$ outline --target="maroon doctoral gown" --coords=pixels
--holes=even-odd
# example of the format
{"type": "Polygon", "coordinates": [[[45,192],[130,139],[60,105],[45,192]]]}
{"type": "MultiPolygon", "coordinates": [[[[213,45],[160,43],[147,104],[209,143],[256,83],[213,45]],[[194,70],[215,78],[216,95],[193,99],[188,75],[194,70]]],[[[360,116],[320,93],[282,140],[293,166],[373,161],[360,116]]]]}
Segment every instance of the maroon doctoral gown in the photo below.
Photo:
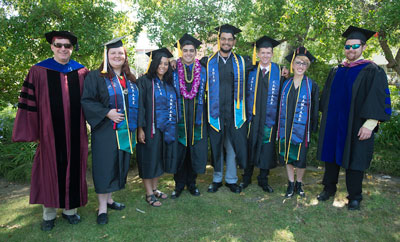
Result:
{"type": "Polygon", "coordinates": [[[23,84],[19,101],[17,115],[14,123],[12,141],[17,142],[29,142],[38,141],[38,144],[33,164],[31,180],[30,204],[42,204],[46,207],[72,209],[85,205],[87,201],[86,168],[88,149],[88,144],[85,120],[80,103],[80,97],[82,93],[84,79],[89,70],[72,60],[66,65],[59,64],[51,58],[32,66],[23,84]]]}

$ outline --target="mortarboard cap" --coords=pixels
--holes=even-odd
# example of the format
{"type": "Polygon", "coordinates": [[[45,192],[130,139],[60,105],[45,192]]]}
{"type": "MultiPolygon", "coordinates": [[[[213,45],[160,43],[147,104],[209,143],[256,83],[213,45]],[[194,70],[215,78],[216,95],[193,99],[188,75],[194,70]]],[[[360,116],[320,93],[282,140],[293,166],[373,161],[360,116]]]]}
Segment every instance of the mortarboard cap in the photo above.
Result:
{"type": "Polygon", "coordinates": [[[147,52],[146,55],[155,57],[155,56],[162,55],[163,55],[168,58],[174,57],[173,56],[169,50],[166,48],[164,47],[153,51],[147,52]]]}
{"type": "Polygon", "coordinates": [[[169,58],[173,57],[173,56],[169,50],[166,48],[165,47],[152,51],[146,53],[150,58],[146,72],[147,73],[151,64],[151,63],[153,59],[154,58],[160,55],[169,58]]]}
{"type": "Polygon", "coordinates": [[[53,38],[56,37],[62,37],[70,40],[71,44],[75,46],[75,50],[78,51],[79,47],[78,48],[77,38],[74,34],[68,31],[50,31],[52,32],[45,33],[45,37],[48,43],[52,44],[53,38]]]}
{"type": "Polygon", "coordinates": [[[373,36],[376,32],[369,30],[360,28],[353,26],[349,26],[346,31],[341,35],[344,37],[346,37],[346,40],[351,39],[358,39],[364,42],[365,42],[373,36]]]}
{"type": "Polygon", "coordinates": [[[108,60],[107,59],[107,50],[111,48],[118,48],[123,46],[122,39],[126,37],[124,36],[122,36],[109,41],[103,44],[104,46],[104,60],[103,71],[102,69],[101,73],[107,73],[108,60]]]}
{"type": "Polygon", "coordinates": [[[127,36],[121,36],[123,37],[119,37],[105,43],[103,45],[107,47],[107,49],[114,48],[118,48],[123,46],[123,44],[121,40],[127,36]]]}
{"type": "Polygon", "coordinates": [[[266,48],[270,47],[273,48],[280,44],[280,42],[276,41],[276,40],[264,35],[264,36],[258,39],[255,43],[257,48],[266,48]]]}
{"type": "Polygon", "coordinates": [[[232,33],[230,34],[234,35],[238,33],[242,32],[242,31],[234,26],[228,24],[224,24],[224,25],[217,27],[214,29],[220,33],[224,32],[227,33],[232,33]]]}
{"type": "Polygon", "coordinates": [[[293,62],[296,56],[305,56],[312,62],[316,61],[316,58],[304,47],[300,47],[296,49],[284,58],[291,63],[290,67],[290,71],[293,72],[293,67],[292,69],[293,63],[293,62]]]}
{"type": "MultiPolygon", "coordinates": [[[[192,45],[196,48],[197,48],[203,43],[192,36],[186,33],[178,40],[178,41],[181,48],[185,45],[189,45],[188,44],[192,45]]],[[[178,47],[178,43],[177,42],[174,46],[174,47],[178,47]]]]}

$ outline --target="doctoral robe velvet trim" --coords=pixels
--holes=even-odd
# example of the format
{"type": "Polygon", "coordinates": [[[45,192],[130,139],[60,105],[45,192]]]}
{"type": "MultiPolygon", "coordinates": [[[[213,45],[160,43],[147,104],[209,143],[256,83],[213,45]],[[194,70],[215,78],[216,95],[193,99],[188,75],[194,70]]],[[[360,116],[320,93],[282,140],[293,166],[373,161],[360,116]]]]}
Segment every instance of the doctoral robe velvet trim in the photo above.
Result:
{"type": "MultiPolygon", "coordinates": [[[[208,116],[209,122],[211,127],[217,131],[221,130],[220,123],[219,114],[220,110],[219,105],[219,93],[220,82],[219,78],[218,57],[217,53],[213,53],[215,54],[208,58],[207,71],[208,105],[208,116]]],[[[245,62],[242,56],[237,55],[232,52],[233,58],[232,65],[233,63],[234,79],[234,97],[234,105],[233,109],[234,115],[235,128],[238,129],[242,127],[246,120],[245,101],[245,89],[246,85],[245,74],[245,62]]]]}
{"type": "Polygon", "coordinates": [[[177,102],[176,93],[174,87],[165,83],[157,78],[152,80],[153,98],[153,106],[152,129],[152,133],[151,135],[155,134],[155,127],[159,129],[164,135],[164,140],[168,145],[175,141],[175,136],[177,120],[177,102]],[[155,119],[153,118],[155,114],[155,119]]]}
{"type": "Polygon", "coordinates": [[[352,92],[353,84],[362,69],[369,65],[369,61],[365,63],[350,67],[339,66],[331,86],[331,93],[335,93],[335,95],[330,95],[328,107],[328,111],[325,132],[321,160],[328,162],[335,162],[339,165],[342,165],[342,161],[343,155],[347,134],[349,116],[352,97],[352,92]]]}
{"type": "Polygon", "coordinates": [[[65,123],[63,99],[60,75],[61,74],[57,71],[47,69],[47,76],[50,103],[51,115],[55,140],[56,159],[57,167],[58,188],[59,196],[59,204],[60,208],[66,207],[65,202],[66,188],[69,188],[69,208],[75,208],[80,206],[80,196],[76,196],[80,193],[80,143],[80,117],[81,113],[80,94],[80,87],[78,73],[75,71],[67,74],[70,105],[70,118],[71,126],[70,130],[71,148],[69,152],[67,150],[66,138],[65,123]],[[68,167],[68,159],[69,157],[70,163],[68,167]],[[68,173],[70,178],[67,180],[68,173]],[[67,154],[70,153],[70,158],[67,154]],[[65,185],[69,182],[68,186],[65,185]]]}
{"type": "MultiPolygon", "coordinates": [[[[202,116],[203,118],[205,92],[206,76],[206,69],[202,67],[200,73],[201,77],[200,82],[199,89],[195,98],[194,99],[194,114],[193,133],[193,137],[189,137],[189,140],[192,145],[197,141],[202,139],[202,133],[203,123],[202,116]]],[[[179,81],[179,76],[177,71],[173,72],[174,87],[176,91],[178,102],[178,137],[179,142],[185,146],[187,146],[188,142],[187,132],[186,128],[187,128],[186,122],[187,118],[186,117],[185,103],[185,98],[181,95],[179,81]]],[[[193,69],[193,64],[188,67],[193,69]]]]}

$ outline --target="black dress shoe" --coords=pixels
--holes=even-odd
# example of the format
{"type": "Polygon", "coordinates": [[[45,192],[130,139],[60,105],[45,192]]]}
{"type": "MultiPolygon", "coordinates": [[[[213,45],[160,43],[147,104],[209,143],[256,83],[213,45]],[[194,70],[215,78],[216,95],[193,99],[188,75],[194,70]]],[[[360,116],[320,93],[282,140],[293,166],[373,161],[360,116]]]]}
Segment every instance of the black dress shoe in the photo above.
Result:
{"type": "Polygon", "coordinates": [[[184,189],[176,189],[172,192],[171,197],[171,199],[175,199],[179,197],[181,194],[183,190],[184,189]]]}
{"type": "Polygon", "coordinates": [[[263,190],[264,191],[269,193],[273,193],[274,190],[273,189],[269,184],[264,184],[260,185],[259,183],[259,185],[263,190]]]}
{"type": "Polygon", "coordinates": [[[215,182],[214,182],[210,184],[207,191],[208,192],[214,193],[218,191],[218,189],[222,186],[222,182],[217,183],[215,182]]]}
{"type": "Polygon", "coordinates": [[[246,182],[242,182],[238,185],[243,189],[244,189],[248,187],[250,183],[246,182]]]}
{"type": "Polygon", "coordinates": [[[334,196],[335,194],[336,193],[331,193],[327,191],[323,190],[317,197],[317,200],[321,201],[325,201],[329,199],[329,198],[334,196]]]}
{"type": "Polygon", "coordinates": [[[191,194],[191,195],[195,196],[199,196],[200,194],[200,192],[197,187],[193,187],[189,189],[189,191],[191,194]]]}
{"type": "Polygon", "coordinates": [[[41,230],[44,231],[51,231],[53,228],[55,223],[55,219],[51,220],[43,220],[41,224],[41,230]]]}
{"type": "Polygon", "coordinates": [[[348,204],[348,210],[360,210],[360,202],[362,201],[354,200],[350,200],[348,204]]]}
{"type": "Polygon", "coordinates": [[[289,180],[287,190],[285,196],[286,198],[290,198],[294,195],[294,191],[295,185],[294,187],[294,182],[290,182],[289,180]]]}
{"type": "Polygon", "coordinates": [[[102,225],[107,224],[108,222],[108,217],[107,213],[102,213],[98,215],[97,218],[97,224],[102,225]]]}
{"type": "Polygon", "coordinates": [[[76,224],[80,222],[81,220],[79,215],[78,214],[70,215],[66,215],[63,213],[62,212],[62,217],[67,220],[69,220],[67,221],[71,224],[76,224]]]}
{"type": "Polygon", "coordinates": [[[296,194],[297,194],[302,197],[305,197],[305,193],[302,187],[304,185],[300,182],[296,181],[295,184],[295,190],[296,194]]]}
{"type": "Polygon", "coordinates": [[[112,204],[108,204],[107,202],[107,208],[113,209],[116,210],[122,210],[126,207],[123,203],[119,203],[114,201],[112,204]]]}
{"type": "Polygon", "coordinates": [[[231,184],[226,183],[225,186],[227,186],[230,190],[231,192],[236,193],[240,193],[242,190],[242,188],[235,183],[231,184]]]}

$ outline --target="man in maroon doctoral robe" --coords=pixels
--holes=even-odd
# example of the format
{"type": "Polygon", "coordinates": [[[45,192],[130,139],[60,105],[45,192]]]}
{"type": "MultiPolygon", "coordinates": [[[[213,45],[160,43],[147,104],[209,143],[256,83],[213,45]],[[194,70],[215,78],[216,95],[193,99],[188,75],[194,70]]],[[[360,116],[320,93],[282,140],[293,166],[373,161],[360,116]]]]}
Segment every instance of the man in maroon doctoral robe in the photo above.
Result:
{"type": "Polygon", "coordinates": [[[50,44],[54,56],[31,67],[22,87],[19,100],[17,113],[13,129],[12,141],[17,142],[37,142],[38,144],[32,170],[30,197],[30,204],[43,204],[43,221],[41,225],[41,230],[48,231],[53,228],[56,216],[56,208],[63,208],[62,216],[71,224],[76,224],[80,222],[80,217],[77,213],[77,208],[87,203],[87,185],[85,180],[88,148],[85,120],[81,107],[80,100],[84,79],[88,71],[84,66],[70,59],[75,44],[77,48],[77,37],[66,31],[53,31],[45,34],[46,39],[50,44]]]}

